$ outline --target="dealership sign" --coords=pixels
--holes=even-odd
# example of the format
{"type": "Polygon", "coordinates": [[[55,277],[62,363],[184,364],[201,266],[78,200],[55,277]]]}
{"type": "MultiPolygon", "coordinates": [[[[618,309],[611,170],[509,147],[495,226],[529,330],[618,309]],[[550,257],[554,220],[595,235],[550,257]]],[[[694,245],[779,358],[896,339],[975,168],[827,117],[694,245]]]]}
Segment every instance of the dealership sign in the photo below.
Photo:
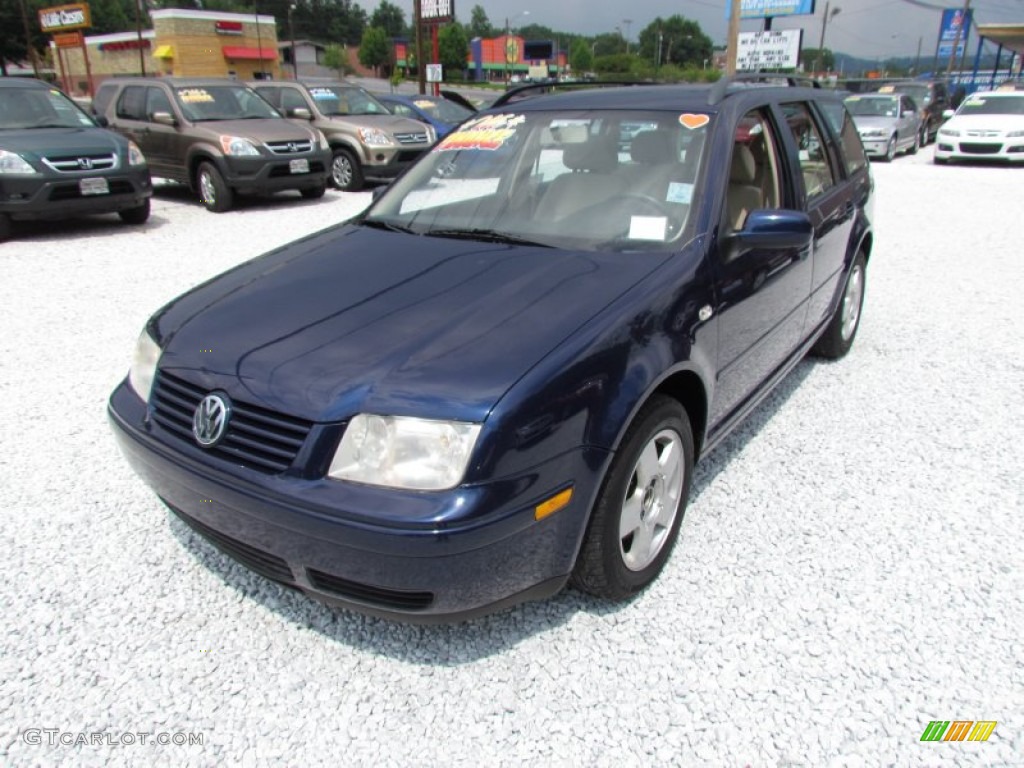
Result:
{"type": "MultiPolygon", "coordinates": [[[[740,0],[740,19],[767,18],[779,16],[804,15],[813,15],[815,6],[814,0],[740,0]]],[[[725,10],[726,19],[730,19],[732,3],[726,3],[725,10]]]]}
{"type": "Polygon", "coordinates": [[[41,29],[45,33],[87,28],[91,26],[90,9],[88,3],[77,3],[42,9],[38,11],[41,29]]]}
{"type": "Polygon", "coordinates": [[[965,16],[963,9],[944,9],[942,17],[938,55],[941,58],[947,58],[953,55],[953,48],[956,44],[956,57],[964,57],[973,12],[969,10],[965,16]]]}
{"type": "Polygon", "coordinates": [[[420,11],[422,20],[439,22],[452,20],[454,17],[454,0],[420,0],[420,11]]]}
{"type": "Polygon", "coordinates": [[[745,71],[773,69],[792,69],[797,67],[801,45],[802,29],[743,33],[739,35],[737,50],[737,69],[745,71]]]}

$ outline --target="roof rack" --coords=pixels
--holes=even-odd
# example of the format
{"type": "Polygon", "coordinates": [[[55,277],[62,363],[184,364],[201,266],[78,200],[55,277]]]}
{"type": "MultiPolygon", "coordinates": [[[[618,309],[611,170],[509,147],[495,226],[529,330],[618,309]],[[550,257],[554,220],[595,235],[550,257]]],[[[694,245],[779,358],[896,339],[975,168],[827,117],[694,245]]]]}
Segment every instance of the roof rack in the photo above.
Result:
{"type": "Polygon", "coordinates": [[[508,90],[492,103],[489,108],[499,107],[514,102],[556,90],[567,90],[660,85],[666,84],[652,81],[597,81],[577,80],[579,81],[545,82],[524,84],[508,90]]]}
{"type": "Polygon", "coordinates": [[[778,81],[783,81],[787,87],[802,87],[821,88],[820,82],[811,78],[801,77],[775,72],[758,71],[741,73],[731,76],[724,76],[714,83],[708,96],[708,105],[714,105],[720,103],[727,93],[730,86],[736,85],[779,84],[778,81]]]}

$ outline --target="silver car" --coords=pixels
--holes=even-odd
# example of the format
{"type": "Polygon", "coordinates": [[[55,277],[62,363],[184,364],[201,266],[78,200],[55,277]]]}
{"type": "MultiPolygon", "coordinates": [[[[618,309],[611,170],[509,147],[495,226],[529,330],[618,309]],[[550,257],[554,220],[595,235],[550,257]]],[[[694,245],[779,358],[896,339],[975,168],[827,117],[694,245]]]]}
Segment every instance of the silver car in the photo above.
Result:
{"type": "Polygon", "coordinates": [[[887,162],[892,160],[899,151],[916,154],[921,145],[921,115],[913,99],[905,94],[896,93],[892,94],[859,94],[848,97],[845,103],[854,120],[866,152],[887,162]]]}

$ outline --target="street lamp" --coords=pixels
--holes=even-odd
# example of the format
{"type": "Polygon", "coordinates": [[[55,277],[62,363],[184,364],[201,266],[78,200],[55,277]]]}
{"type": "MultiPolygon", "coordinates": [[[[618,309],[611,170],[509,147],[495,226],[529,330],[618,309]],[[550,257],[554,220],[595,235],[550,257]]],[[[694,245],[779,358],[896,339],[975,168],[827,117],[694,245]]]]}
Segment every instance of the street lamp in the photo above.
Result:
{"type": "Polygon", "coordinates": [[[298,81],[297,57],[293,21],[293,12],[296,8],[295,2],[288,5],[288,20],[291,49],[291,53],[294,79],[298,81]]]}
{"type": "Polygon", "coordinates": [[[829,20],[841,12],[841,8],[837,7],[830,10],[829,6],[829,2],[826,2],[822,25],[822,31],[820,41],[813,71],[817,72],[819,60],[824,65],[823,50],[827,25],[829,20]]]}
{"type": "Polygon", "coordinates": [[[510,78],[510,71],[511,57],[518,50],[510,44],[511,23],[520,17],[529,15],[530,11],[523,11],[511,17],[506,16],[505,35],[505,83],[507,88],[510,78]]]}
{"type": "Polygon", "coordinates": [[[623,19],[622,23],[625,30],[624,34],[624,38],[626,46],[626,53],[628,56],[629,50],[629,30],[630,26],[633,22],[632,19],[623,19]]]}

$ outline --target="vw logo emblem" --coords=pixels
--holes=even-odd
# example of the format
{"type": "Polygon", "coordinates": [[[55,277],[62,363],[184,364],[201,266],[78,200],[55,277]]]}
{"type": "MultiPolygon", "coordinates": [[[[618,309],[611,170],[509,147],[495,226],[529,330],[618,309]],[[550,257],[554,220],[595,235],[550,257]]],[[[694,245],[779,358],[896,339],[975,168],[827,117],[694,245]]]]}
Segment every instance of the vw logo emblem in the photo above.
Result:
{"type": "Polygon", "coordinates": [[[214,447],[224,437],[231,414],[230,404],[226,397],[218,394],[209,394],[196,407],[193,418],[192,431],[197,443],[204,448],[214,447]]]}
{"type": "Polygon", "coordinates": [[[86,157],[82,157],[77,160],[79,167],[83,170],[90,170],[93,164],[91,158],[86,157]]]}

